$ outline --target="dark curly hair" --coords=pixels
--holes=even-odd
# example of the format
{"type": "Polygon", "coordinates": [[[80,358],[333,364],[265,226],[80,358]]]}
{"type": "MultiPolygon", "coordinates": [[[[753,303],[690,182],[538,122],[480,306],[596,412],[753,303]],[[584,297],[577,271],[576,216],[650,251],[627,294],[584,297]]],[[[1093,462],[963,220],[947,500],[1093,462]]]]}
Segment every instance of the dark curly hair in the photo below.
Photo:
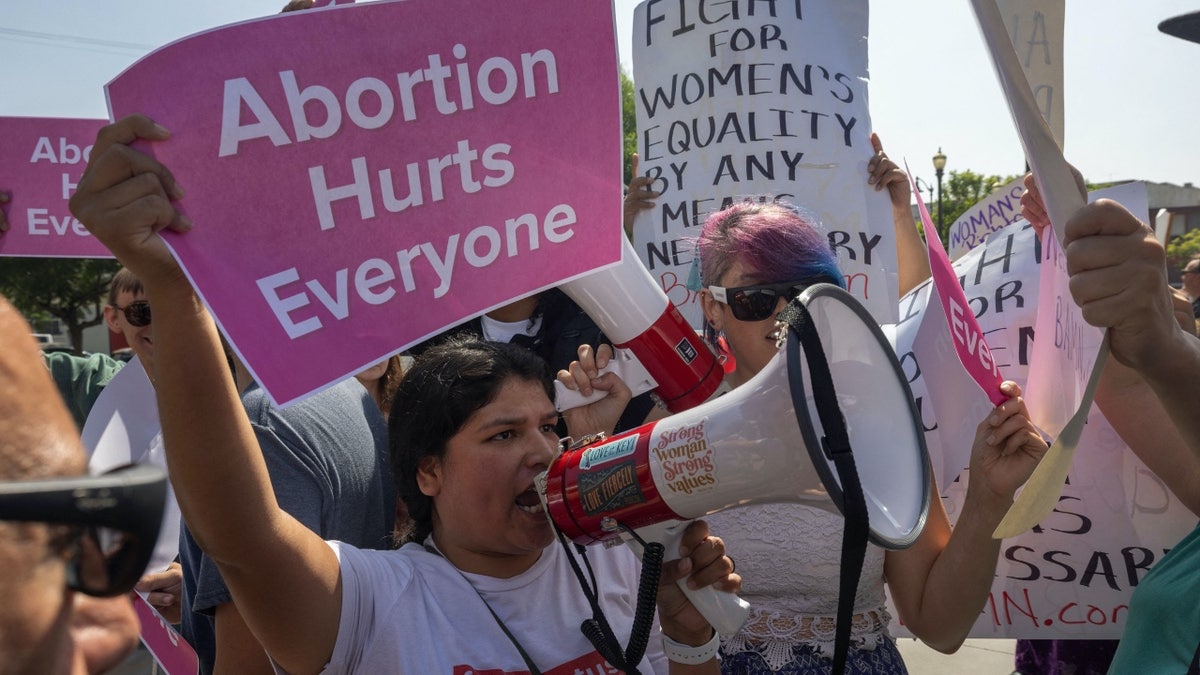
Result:
{"type": "Polygon", "coordinates": [[[506,381],[515,378],[541,384],[550,400],[554,400],[553,378],[546,363],[538,356],[520,346],[485,341],[474,335],[462,335],[451,338],[421,354],[402,378],[394,399],[389,419],[389,445],[397,490],[408,511],[411,523],[397,534],[398,543],[421,542],[432,532],[433,502],[418,488],[417,475],[420,462],[427,457],[444,458],[447,443],[475,412],[493,401],[506,381]]]}

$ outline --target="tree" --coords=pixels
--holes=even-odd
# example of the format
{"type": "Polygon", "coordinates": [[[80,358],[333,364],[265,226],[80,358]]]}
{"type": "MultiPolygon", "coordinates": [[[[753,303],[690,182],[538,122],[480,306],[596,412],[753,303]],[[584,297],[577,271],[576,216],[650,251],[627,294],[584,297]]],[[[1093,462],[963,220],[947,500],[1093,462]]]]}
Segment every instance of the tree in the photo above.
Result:
{"type": "Polygon", "coordinates": [[[120,268],[120,264],[114,260],[85,259],[19,258],[5,258],[0,266],[0,291],[32,322],[49,317],[57,318],[67,326],[73,349],[82,352],[82,333],[85,328],[100,324],[103,320],[103,305],[111,279],[120,268]]]}
{"type": "MultiPolygon", "coordinates": [[[[992,191],[1014,180],[1016,175],[1004,177],[993,175],[978,174],[969,170],[950,171],[947,179],[943,181],[941,199],[943,215],[939,232],[943,244],[948,246],[948,232],[951,226],[962,214],[992,193],[992,191]]],[[[939,223],[936,197],[927,207],[935,226],[939,223]]]]}
{"type": "Polygon", "coordinates": [[[1194,257],[1200,256],[1200,229],[1193,229],[1168,241],[1166,247],[1166,252],[1169,265],[1175,268],[1182,269],[1194,257]]]}
{"type": "Polygon", "coordinates": [[[619,74],[620,81],[622,112],[623,150],[623,182],[627,185],[632,179],[632,156],[637,150],[636,110],[633,81],[626,73],[622,67],[619,74]]]}

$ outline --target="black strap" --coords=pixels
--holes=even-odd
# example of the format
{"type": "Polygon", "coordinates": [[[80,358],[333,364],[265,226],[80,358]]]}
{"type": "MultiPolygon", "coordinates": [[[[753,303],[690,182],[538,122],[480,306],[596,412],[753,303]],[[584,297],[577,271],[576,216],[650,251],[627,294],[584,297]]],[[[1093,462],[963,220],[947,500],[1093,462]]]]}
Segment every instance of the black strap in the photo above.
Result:
{"type": "MultiPolygon", "coordinates": [[[[809,368],[815,405],[825,435],[822,439],[825,453],[834,460],[842,490],[842,508],[844,520],[834,654],[832,672],[836,675],[844,674],[848,655],[855,598],[865,556],[869,525],[869,516],[843,416],[837,402],[835,388],[822,345],[807,309],[799,300],[793,300],[778,317],[800,341],[809,368]]],[[[807,402],[796,392],[792,392],[794,406],[797,411],[807,402]]]]}
{"type": "Polygon", "coordinates": [[[1200,675],[1200,644],[1198,644],[1192,660],[1186,675],[1200,675]]]}
{"type": "Polygon", "coordinates": [[[530,674],[531,675],[542,675],[541,672],[533,662],[530,657],[516,638],[509,630],[505,624],[478,592],[476,591],[483,603],[495,620],[497,624],[519,653],[525,662],[530,674]]]}
{"type": "Polygon", "coordinates": [[[533,662],[531,658],[517,639],[510,631],[506,625],[490,606],[479,591],[475,588],[457,567],[442,555],[438,549],[427,541],[424,545],[427,551],[442,558],[461,575],[465,584],[474,591],[496,622],[499,627],[516,649],[523,659],[531,675],[543,675],[533,662]]]}

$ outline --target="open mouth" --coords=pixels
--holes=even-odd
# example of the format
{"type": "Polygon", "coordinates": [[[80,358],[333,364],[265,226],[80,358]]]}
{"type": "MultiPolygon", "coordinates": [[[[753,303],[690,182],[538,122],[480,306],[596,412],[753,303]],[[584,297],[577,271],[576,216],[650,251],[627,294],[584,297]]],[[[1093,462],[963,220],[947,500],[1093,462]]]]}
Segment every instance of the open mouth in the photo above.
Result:
{"type": "Polygon", "coordinates": [[[544,514],[544,509],[542,503],[535,489],[531,487],[518,495],[514,502],[521,511],[532,514],[544,514]]]}

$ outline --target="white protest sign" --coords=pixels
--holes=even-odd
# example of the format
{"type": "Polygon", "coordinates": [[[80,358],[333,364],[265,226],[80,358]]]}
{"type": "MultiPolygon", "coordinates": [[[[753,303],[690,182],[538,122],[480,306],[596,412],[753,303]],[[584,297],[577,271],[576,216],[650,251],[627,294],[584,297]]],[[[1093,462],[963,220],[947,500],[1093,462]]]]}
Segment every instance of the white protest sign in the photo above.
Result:
{"type": "MultiPolygon", "coordinates": [[[[1030,375],[1028,397],[1032,419],[1053,438],[1060,433],[1062,426],[1078,404],[1084,384],[1093,367],[1093,361],[1103,335],[1102,331],[1084,321],[1069,292],[1065,257],[1048,228],[1044,244],[1045,260],[1052,264],[1043,266],[1039,301],[1038,332],[1055,338],[1038,343],[1033,354],[1033,363],[1038,366],[1030,375]],[[1063,373],[1064,361],[1073,368],[1066,377],[1063,373]],[[1055,283],[1047,284],[1047,275],[1053,275],[1055,283]]],[[[1132,213],[1145,214],[1149,211],[1145,183],[1135,182],[1088,194],[1088,202],[1103,197],[1118,201],[1132,213]]]]}
{"type": "Polygon", "coordinates": [[[740,200],[785,200],[806,209],[825,225],[851,292],[881,321],[895,321],[897,289],[895,237],[888,197],[868,187],[866,165],[873,154],[867,98],[867,48],[868,14],[866,0],[811,3],[699,3],[647,0],[634,9],[633,57],[640,171],[654,180],[651,188],[662,193],[654,209],[641,212],[633,225],[636,252],[675,304],[694,325],[701,324],[697,296],[686,288],[694,238],[707,215],[740,200]]]}
{"type": "MultiPolygon", "coordinates": [[[[89,472],[97,474],[131,463],[151,463],[166,471],[167,467],[154,388],[138,358],[134,357],[111,379],[93,405],[81,432],[81,439],[89,457],[89,472]]],[[[171,486],[168,482],[162,525],[153,555],[146,569],[146,573],[162,571],[178,556],[180,512],[171,486]]]]}
{"type": "Polygon", "coordinates": [[[1063,64],[1063,48],[1065,17],[1064,0],[997,0],[997,6],[1005,20],[1010,38],[1040,111],[1061,148],[1064,140],[1063,64]]]}
{"type": "Polygon", "coordinates": [[[953,260],[958,258],[983,241],[992,233],[998,231],[1017,219],[1020,214],[1020,199],[1025,191],[1022,176],[999,188],[967,210],[948,228],[949,256],[953,260]]]}
{"type": "MultiPolygon", "coordinates": [[[[975,637],[1074,638],[1119,637],[1129,593],[1151,564],[1194,526],[1195,518],[1118,438],[1095,408],[1079,444],[1079,454],[1054,511],[1035,529],[1004,541],[992,593],[971,635],[975,637]]],[[[952,521],[956,519],[965,497],[966,474],[959,475],[968,463],[976,426],[992,408],[978,387],[958,366],[938,306],[928,303],[930,285],[927,281],[900,300],[901,319],[894,329],[896,350],[918,405],[937,482],[952,521]]],[[[1041,333],[1035,330],[1042,252],[1031,226],[1021,220],[996,233],[953,264],[998,365],[1007,378],[1026,386],[1041,333]]],[[[1122,199],[1136,194],[1136,185],[1094,195],[1122,199]]],[[[902,626],[893,625],[896,634],[908,634],[902,626]]]]}

